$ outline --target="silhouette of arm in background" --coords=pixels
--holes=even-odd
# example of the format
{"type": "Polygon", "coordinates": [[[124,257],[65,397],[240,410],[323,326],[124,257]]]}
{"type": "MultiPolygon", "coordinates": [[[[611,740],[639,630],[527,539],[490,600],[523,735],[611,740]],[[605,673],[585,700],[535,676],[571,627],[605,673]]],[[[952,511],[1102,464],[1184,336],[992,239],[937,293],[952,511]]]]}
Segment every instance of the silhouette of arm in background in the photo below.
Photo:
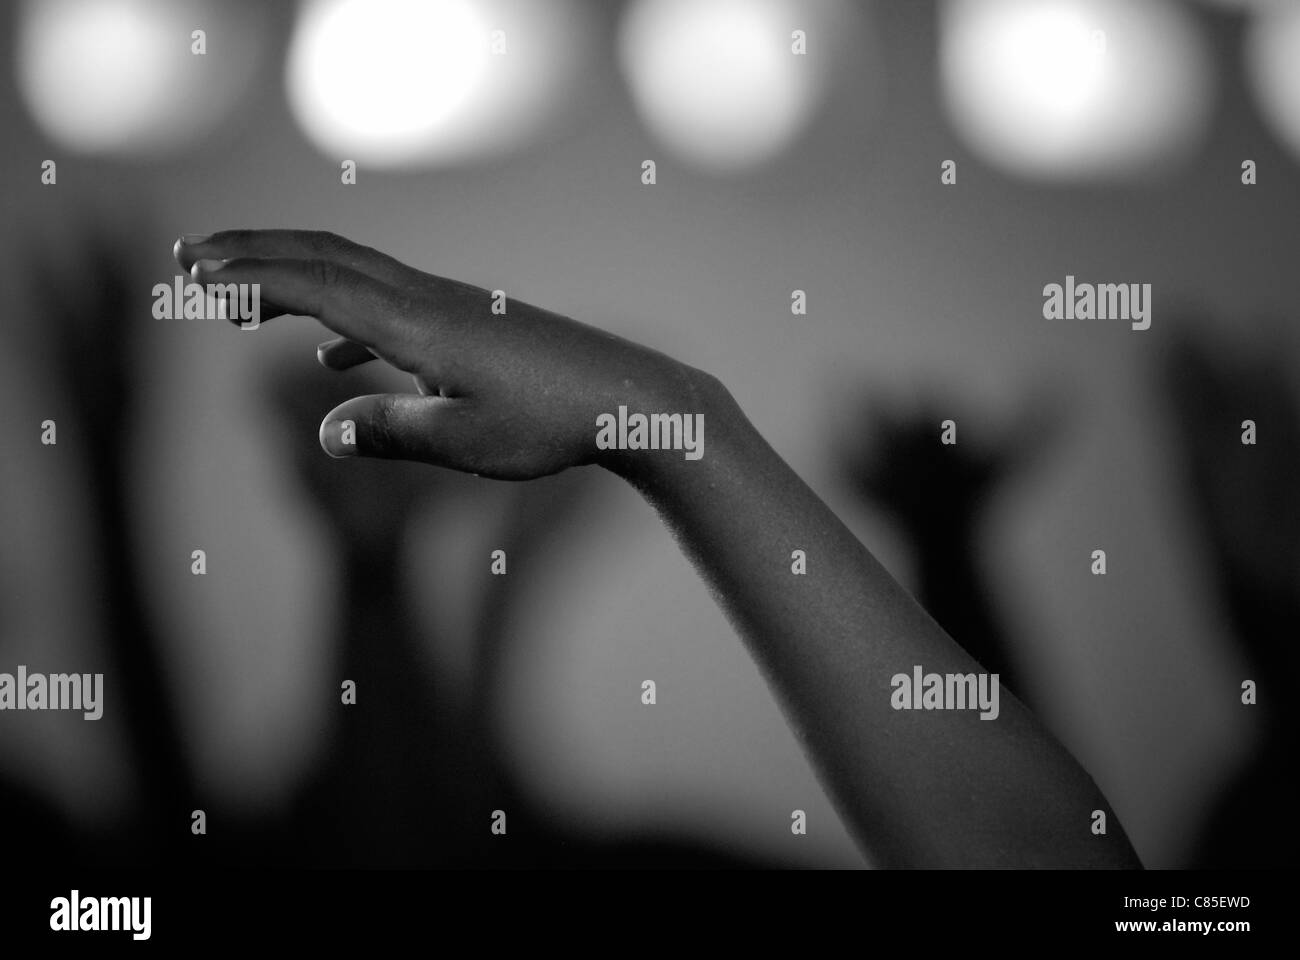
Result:
{"type": "Polygon", "coordinates": [[[130,445],[122,440],[122,425],[132,420],[140,394],[139,300],[134,294],[135,267],[122,234],[93,225],[77,234],[77,282],[71,284],[57,261],[29,252],[31,281],[44,308],[38,336],[30,338],[28,358],[56,388],[58,410],[75,428],[76,444],[59,444],[58,456],[74,458],[90,522],[84,548],[92,566],[92,594],[80,599],[102,627],[105,677],[126,730],[127,759],[142,801],[132,821],[109,842],[91,848],[89,863],[111,863],[135,858],[168,863],[195,854],[192,846],[186,851],[188,812],[196,806],[193,774],[186,760],[174,691],[166,684],[159,640],[149,617],[140,578],[131,495],[132,462],[130,445]]]}
{"type": "Polygon", "coordinates": [[[1023,681],[1017,654],[992,600],[993,593],[984,575],[980,548],[984,520],[999,490],[1038,456],[1059,429],[1059,407],[1041,396],[1025,403],[1018,417],[993,439],[966,436],[960,444],[940,444],[941,406],[933,401],[910,413],[891,407],[877,396],[862,404],[860,419],[869,429],[849,440],[837,465],[853,489],[866,501],[880,508],[899,529],[915,557],[919,602],[984,668],[1000,674],[1002,685],[1030,705],[1035,698],[1023,681]]]}

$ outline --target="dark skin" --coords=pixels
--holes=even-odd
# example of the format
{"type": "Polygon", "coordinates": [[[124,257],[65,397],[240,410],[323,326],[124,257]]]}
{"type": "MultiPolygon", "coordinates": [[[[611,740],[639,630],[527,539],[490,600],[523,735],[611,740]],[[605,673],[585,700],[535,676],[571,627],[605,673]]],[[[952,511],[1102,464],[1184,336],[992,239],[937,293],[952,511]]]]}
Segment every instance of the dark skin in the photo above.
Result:
{"type": "Polygon", "coordinates": [[[320,442],[330,455],[415,460],[496,479],[525,480],[595,464],[627,480],[656,507],[706,581],[762,669],[840,813],[872,861],[885,867],[1140,867],[1116,817],[1087,773],[1020,702],[1002,690],[998,719],[981,721],[978,710],[893,710],[889,678],[921,664],[927,673],[977,673],[982,669],[922,608],[763,439],[718,379],[655,351],[549,311],[511,300],[504,316],[493,315],[490,291],[411,269],[390,257],[332,234],[300,231],[229,231],[176,242],[176,257],[198,282],[258,284],[267,311],[312,316],[340,337],[319,347],[318,360],[339,371],[378,358],[413,376],[417,393],[355,397],[326,414],[320,442]],[[704,414],[704,457],[688,462],[679,450],[599,450],[596,418],[622,405],[632,411],[704,414]],[[1093,835],[1091,812],[1107,811],[1108,833],[1093,835]],[[791,552],[807,552],[807,574],[792,574],[791,552]],[[354,424],[354,444],[343,444],[344,420],[354,424]]]}

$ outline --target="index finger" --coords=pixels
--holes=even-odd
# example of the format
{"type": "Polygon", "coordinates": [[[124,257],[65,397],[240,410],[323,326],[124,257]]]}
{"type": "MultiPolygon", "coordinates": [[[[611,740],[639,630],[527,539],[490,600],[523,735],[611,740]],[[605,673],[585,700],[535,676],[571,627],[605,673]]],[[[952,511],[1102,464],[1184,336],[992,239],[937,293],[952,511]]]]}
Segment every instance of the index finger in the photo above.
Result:
{"type": "Polygon", "coordinates": [[[408,298],[398,296],[391,288],[369,276],[328,261],[269,258],[236,258],[225,262],[205,259],[195,263],[190,273],[198,283],[252,285],[259,297],[292,313],[314,317],[331,330],[370,349],[392,365],[408,373],[432,373],[426,336],[418,336],[408,298]]]}
{"type": "Polygon", "coordinates": [[[187,272],[200,260],[209,259],[227,260],[241,258],[324,260],[396,286],[404,286],[419,280],[419,272],[380,252],[328,231],[286,230],[258,230],[238,229],[218,232],[208,236],[185,235],[177,239],[173,249],[174,257],[187,272]]]}

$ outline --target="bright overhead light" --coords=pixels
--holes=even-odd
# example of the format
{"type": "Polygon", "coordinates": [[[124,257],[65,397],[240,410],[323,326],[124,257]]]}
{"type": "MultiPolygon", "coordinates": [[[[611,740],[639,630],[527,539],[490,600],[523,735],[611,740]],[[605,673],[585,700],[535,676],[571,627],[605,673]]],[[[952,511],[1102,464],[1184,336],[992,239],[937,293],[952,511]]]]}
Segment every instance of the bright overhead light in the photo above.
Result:
{"type": "Polygon", "coordinates": [[[949,0],[941,10],[940,81],[947,112],[957,133],[982,158],[1013,173],[1034,178],[1073,180],[1138,174],[1186,152],[1206,128],[1212,93],[1207,51],[1184,10],[1160,0],[949,0]]]}
{"type": "Polygon", "coordinates": [[[678,157],[706,168],[731,169],[758,165],[786,148],[806,125],[821,94],[831,39],[818,29],[825,21],[825,4],[801,4],[784,0],[634,0],[624,15],[619,38],[620,63],[641,118],[655,138],[678,157]],[[802,30],[812,53],[797,55],[793,33],[802,30]]]}
{"type": "Polygon", "coordinates": [[[517,145],[551,118],[578,66],[586,26],[570,0],[402,0],[308,0],[301,12],[288,53],[286,79],[290,105],[296,120],[319,149],[337,156],[389,168],[459,160],[517,145]]]}
{"type": "Polygon", "coordinates": [[[16,77],[20,94],[40,129],[55,142],[76,152],[126,155],[159,154],[184,147],[218,124],[251,77],[261,46],[257,25],[245,6],[186,0],[28,0],[18,11],[16,77]],[[202,53],[195,53],[194,31],[202,29],[202,53]]]}

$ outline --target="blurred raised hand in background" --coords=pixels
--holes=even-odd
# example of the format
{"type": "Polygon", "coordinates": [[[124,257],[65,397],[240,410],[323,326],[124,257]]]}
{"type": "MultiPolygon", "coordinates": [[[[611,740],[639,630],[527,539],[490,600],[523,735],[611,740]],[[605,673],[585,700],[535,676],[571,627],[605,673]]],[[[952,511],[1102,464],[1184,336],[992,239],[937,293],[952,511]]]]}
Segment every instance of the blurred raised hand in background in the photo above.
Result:
{"type": "Polygon", "coordinates": [[[839,455],[839,472],[864,501],[882,511],[900,532],[914,559],[918,600],[970,655],[1001,678],[1001,684],[1030,705],[1036,699],[1024,676],[1020,653],[1008,632],[985,574],[982,552],[987,517],[1002,490],[1041,458],[1061,429],[1063,415],[1054,395],[1040,394],[1027,399],[1010,423],[985,431],[963,417],[959,443],[942,443],[942,424],[959,405],[928,398],[908,408],[872,395],[862,405],[867,430],[846,439],[839,455]]]}

